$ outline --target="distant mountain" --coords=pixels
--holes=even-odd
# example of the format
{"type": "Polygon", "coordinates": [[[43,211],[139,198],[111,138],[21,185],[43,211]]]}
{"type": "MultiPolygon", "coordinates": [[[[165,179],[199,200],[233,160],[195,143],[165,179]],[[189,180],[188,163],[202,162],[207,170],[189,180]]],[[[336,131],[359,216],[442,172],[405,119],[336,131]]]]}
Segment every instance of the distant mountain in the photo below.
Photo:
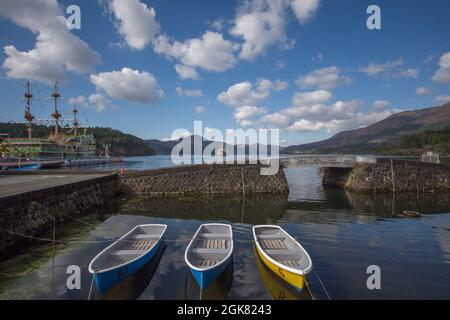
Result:
{"type": "Polygon", "coordinates": [[[157,155],[170,155],[173,147],[180,142],[178,141],[165,141],[154,139],[148,139],[150,140],[145,140],[145,142],[150,148],[154,150],[157,155]]]}
{"type": "Polygon", "coordinates": [[[156,153],[144,140],[133,135],[124,133],[118,130],[110,128],[94,127],[92,130],[97,143],[97,153],[103,148],[103,144],[111,144],[110,151],[113,155],[120,156],[143,156],[156,155],[156,153]]]}
{"type": "MultiPolygon", "coordinates": [[[[117,156],[133,156],[156,155],[155,151],[146,143],[141,139],[132,135],[121,132],[121,131],[110,128],[94,127],[95,128],[90,128],[88,132],[93,132],[97,148],[96,153],[100,155],[103,151],[103,144],[110,144],[110,154],[117,156]]],[[[27,137],[27,128],[25,124],[11,123],[0,123],[0,133],[9,135],[9,137],[14,138],[27,137]]],[[[49,136],[53,129],[51,126],[39,125],[33,125],[33,136],[37,138],[44,138],[49,136]]]]}
{"type": "MultiPolygon", "coordinates": [[[[174,146],[178,145],[182,140],[182,138],[174,140],[159,140],[155,139],[145,140],[146,143],[159,155],[170,155],[174,146]]],[[[200,137],[202,140],[202,151],[209,145],[213,142],[213,141],[200,137]]],[[[194,139],[191,138],[195,137],[194,136],[186,137],[191,139],[191,147],[192,153],[194,149],[194,139]]],[[[248,156],[249,150],[249,145],[245,145],[245,152],[248,156]]],[[[228,145],[224,142],[222,148],[226,151],[228,145]]],[[[268,152],[270,155],[271,149],[272,151],[272,146],[268,146],[268,152]]],[[[237,146],[234,146],[233,150],[236,152],[237,146]]],[[[257,149],[259,152],[259,145],[257,145],[257,149]]]]}
{"type": "Polygon", "coordinates": [[[400,148],[406,136],[428,132],[437,131],[442,131],[450,128],[450,102],[441,106],[419,110],[407,111],[394,114],[383,120],[367,127],[354,130],[340,132],[329,139],[313,143],[289,146],[284,149],[282,153],[289,154],[324,154],[333,153],[337,154],[354,153],[379,153],[383,150],[389,149],[393,151],[397,148],[400,148]]]}
{"type": "MultiPolygon", "coordinates": [[[[184,138],[179,138],[181,139],[167,140],[159,140],[155,139],[145,140],[146,143],[159,155],[170,155],[172,151],[173,147],[180,143],[183,139],[184,138]]],[[[202,150],[213,141],[211,141],[204,139],[202,140],[202,146],[203,144],[202,150]]],[[[193,143],[194,138],[193,140],[192,138],[195,136],[186,137],[191,139],[191,150],[194,150],[193,143]]]]}

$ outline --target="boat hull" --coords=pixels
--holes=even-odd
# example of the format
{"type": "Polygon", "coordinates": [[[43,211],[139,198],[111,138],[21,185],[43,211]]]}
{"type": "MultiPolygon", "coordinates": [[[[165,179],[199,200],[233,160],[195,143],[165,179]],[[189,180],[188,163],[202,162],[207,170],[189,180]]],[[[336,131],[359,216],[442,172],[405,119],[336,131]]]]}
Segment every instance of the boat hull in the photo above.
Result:
{"type": "Polygon", "coordinates": [[[12,169],[15,171],[36,171],[40,169],[41,167],[41,165],[39,164],[34,164],[30,165],[26,165],[18,168],[12,169]]]}
{"type": "Polygon", "coordinates": [[[302,291],[305,285],[305,276],[297,274],[280,267],[276,265],[266,258],[262,253],[259,248],[255,242],[255,247],[258,255],[261,260],[274,274],[294,287],[298,291],[302,291]]]}
{"type": "Polygon", "coordinates": [[[98,291],[102,294],[106,292],[127,277],[131,275],[140,269],[151,260],[158,251],[163,241],[164,240],[160,239],[153,248],[137,260],[130,263],[105,272],[94,273],[94,280],[98,291]]]}
{"type": "MultiPolygon", "coordinates": [[[[266,288],[274,300],[300,300],[300,296],[298,290],[284,281],[278,277],[270,270],[269,270],[258,256],[256,256],[256,265],[259,272],[262,280],[266,288]]],[[[253,253],[257,255],[256,251],[253,253]]]]}
{"type": "Polygon", "coordinates": [[[229,265],[231,258],[231,257],[225,261],[221,264],[219,265],[215,268],[204,271],[194,270],[196,269],[190,269],[193,276],[196,281],[200,287],[201,289],[205,289],[211,285],[217,277],[219,277],[229,265]]]}

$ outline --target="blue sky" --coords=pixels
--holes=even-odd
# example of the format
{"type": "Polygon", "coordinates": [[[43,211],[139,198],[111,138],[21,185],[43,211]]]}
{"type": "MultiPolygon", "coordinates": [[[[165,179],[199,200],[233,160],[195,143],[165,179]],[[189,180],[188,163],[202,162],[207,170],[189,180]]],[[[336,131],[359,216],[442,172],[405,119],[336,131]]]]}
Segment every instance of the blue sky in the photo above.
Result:
{"type": "Polygon", "coordinates": [[[22,96],[24,80],[31,79],[36,97],[32,110],[38,118],[48,118],[51,109],[49,84],[56,79],[62,81],[62,110],[68,113],[73,105],[77,105],[90,125],[113,127],[143,138],[168,138],[174,129],[184,128],[193,131],[193,120],[202,120],[204,126],[224,130],[228,128],[280,128],[284,144],[296,144],[324,139],[341,130],[358,128],[380,120],[397,111],[435,106],[450,99],[450,26],[448,22],[449,1],[281,0],[253,0],[231,1],[199,0],[192,1],[176,0],[60,0],[5,0],[0,3],[0,89],[0,121],[21,121],[23,114],[22,102],[16,99],[22,96]],[[58,17],[73,3],[81,8],[81,30],[68,30],[58,17]],[[366,26],[367,6],[377,4],[381,10],[381,30],[369,30],[366,26]]]}

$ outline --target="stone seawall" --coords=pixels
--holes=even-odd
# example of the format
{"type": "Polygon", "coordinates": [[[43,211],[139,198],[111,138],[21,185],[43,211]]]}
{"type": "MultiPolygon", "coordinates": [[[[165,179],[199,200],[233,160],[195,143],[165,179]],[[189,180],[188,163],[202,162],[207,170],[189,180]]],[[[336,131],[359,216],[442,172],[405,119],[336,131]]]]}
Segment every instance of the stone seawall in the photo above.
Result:
{"type": "MultiPolygon", "coordinates": [[[[11,255],[15,250],[33,242],[32,237],[38,237],[51,231],[54,222],[59,223],[69,219],[68,217],[79,217],[96,207],[101,207],[116,194],[117,186],[117,174],[110,174],[102,177],[26,192],[4,197],[0,199],[0,240],[0,261],[11,255]]],[[[49,172],[45,175],[57,175],[57,172],[49,172]]],[[[60,174],[67,174],[66,171],[60,174]]]]}
{"type": "Polygon", "coordinates": [[[331,187],[342,188],[346,190],[368,193],[406,192],[433,193],[450,192],[450,166],[412,161],[381,159],[375,164],[365,164],[359,163],[353,168],[348,169],[336,168],[328,168],[324,171],[323,178],[323,185],[331,187]]]}
{"type": "Polygon", "coordinates": [[[144,171],[129,173],[124,176],[120,177],[120,191],[128,194],[151,195],[178,195],[201,194],[241,194],[244,192],[247,194],[286,194],[289,192],[286,178],[281,168],[276,175],[270,176],[264,176],[260,174],[261,165],[227,165],[196,165],[153,170],[144,171]]]}

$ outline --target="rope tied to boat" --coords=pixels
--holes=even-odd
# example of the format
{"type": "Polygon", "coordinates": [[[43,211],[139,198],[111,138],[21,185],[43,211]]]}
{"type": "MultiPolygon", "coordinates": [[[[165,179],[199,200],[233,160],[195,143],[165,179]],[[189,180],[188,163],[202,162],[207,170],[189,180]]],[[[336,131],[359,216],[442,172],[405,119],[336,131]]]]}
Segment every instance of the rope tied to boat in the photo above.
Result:
{"type": "Polygon", "coordinates": [[[113,241],[117,241],[115,239],[111,239],[93,240],[82,240],[84,241],[76,240],[78,241],[70,240],[59,240],[46,238],[31,236],[33,235],[28,235],[17,232],[11,231],[13,230],[8,230],[0,227],[0,230],[7,233],[17,236],[23,237],[29,239],[48,242],[54,243],[52,242],[59,243],[73,243],[84,244],[101,243],[105,243],[113,241]]]}
{"type": "MultiPolygon", "coordinates": [[[[89,244],[104,243],[108,243],[117,241],[126,242],[134,242],[134,240],[121,239],[116,237],[115,238],[95,240],[62,240],[46,238],[29,235],[5,229],[0,227],[0,231],[8,233],[12,235],[34,240],[47,242],[51,243],[68,244],[89,244]]],[[[203,240],[205,239],[195,238],[168,239],[164,238],[162,241],[175,243],[176,242],[188,242],[192,240],[203,240]]],[[[243,243],[252,243],[254,240],[234,239],[232,241],[243,243]]]]}
{"type": "Polygon", "coordinates": [[[328,300],[332,300],[332,299],[326,288],[323,283],[320,277],[314,268],[313,271],[314,272],[316,276],[319,281],[319,282],[325,293],[328,299],[328,300]]]}
{"type": "Polygon", "coordinates": [[[90,282],[90,287],[89,291],[88,298],[87,300],[91,300],[91,293],[93,292],[94,276],[95,275],[92,275],[91,284],[90,282]]]}

